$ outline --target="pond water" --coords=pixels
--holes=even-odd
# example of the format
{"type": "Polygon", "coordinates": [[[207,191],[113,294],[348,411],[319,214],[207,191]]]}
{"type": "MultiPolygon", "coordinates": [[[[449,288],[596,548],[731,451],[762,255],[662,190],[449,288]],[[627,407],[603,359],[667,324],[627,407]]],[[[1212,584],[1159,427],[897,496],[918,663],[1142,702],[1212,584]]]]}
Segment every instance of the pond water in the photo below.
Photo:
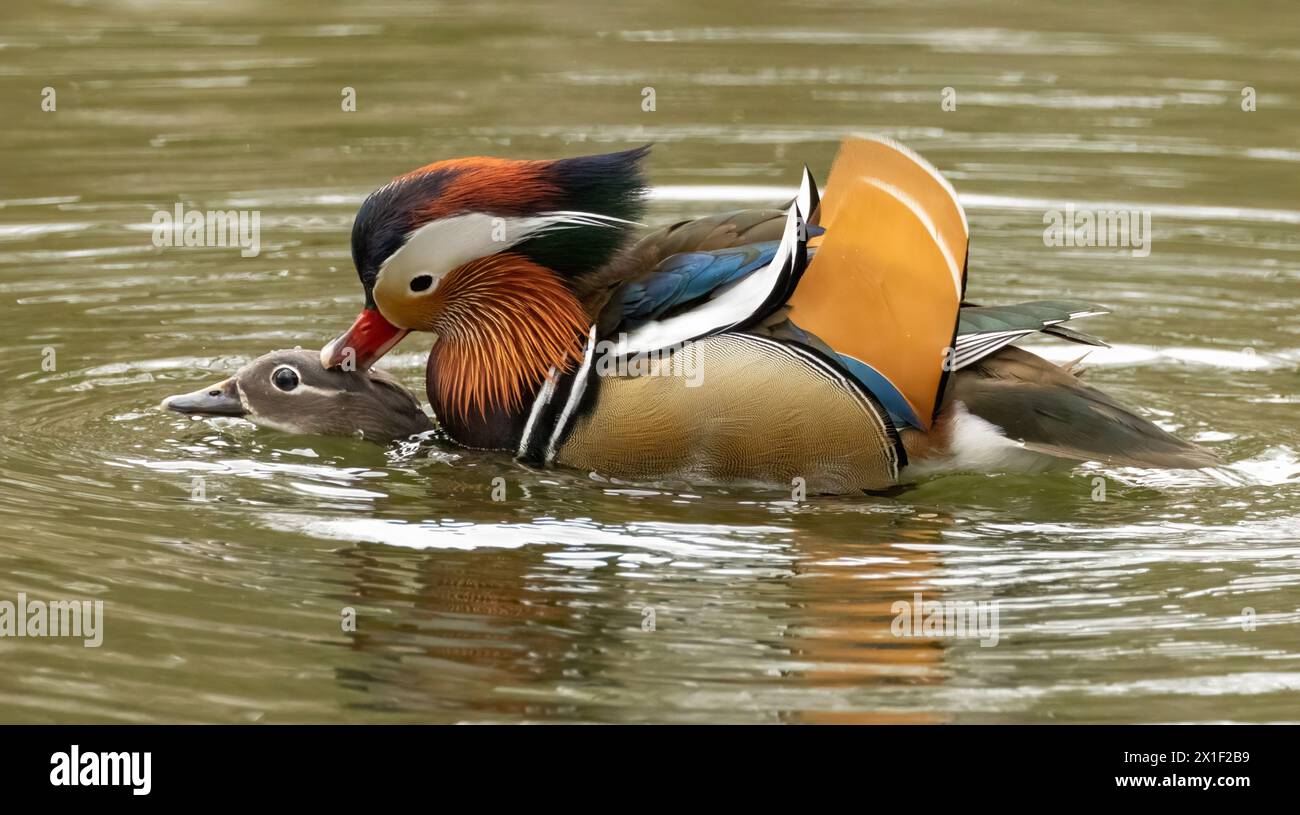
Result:
{"type": "MultiPolygon", "coordinates": [[[[1295,4],[1241,3],[1199,9],[1106,1],[1091,4],[654,2],[539,9],[528,3],[232,2],[211,5],[8,0],[0,40],[0,305],[0,600],[103,600],[103,641],[0,638],[0,722],[606,721],[717,722],[1300,721],[1300,238],[1300,48],[1295,4]],[[1039,476],[965,475],[932,479],[892,495],[792,500],[788,491],[685,484],[615,484],[578,472],[533,472],[502,456],[459,450],[437,440],[386,448],[363,441],[286,436],[235,421],[194,421],[158,410],[160,398],[222,378],[245,360],[278,347],[318,347],[347,325],[361,303],[347,236],[362,197],[394,175],[440,158],[480,154],[552,158],[653,143],[651,222],[788,198],[806,161],[823,180],[840,138],[853,132],[893,135],[934,161],[961,193],[971,220],[970,299],[995,303],[1070,296],[1114,308],[1084,325],[1114,345],[1089,356],[1090,380],[1164,426],[1220,452],[1226,466],[1194,474],[1088,468],[1039,476]],[[1067,204],[1149,211],[1152,251],[1045,247],[1043,213],[1067,204]],[[259,211],[262,251],[153,246],[150,218],[176,206],[259,211]],[[998,640],[893,636],[896,602],[924,599],[998,603],[998,640]],[[343,88],[356,89],[356,111],[341,110],[343,88]],[[493,479],[504,478],[505,501],[492,501],[493,479]]],[[[420,392],[425,349],[414,336],[384,363],[420,392]]],[[[1063,362],[1075,352],[1048,342],[1042,352],[1063,362]]]]}

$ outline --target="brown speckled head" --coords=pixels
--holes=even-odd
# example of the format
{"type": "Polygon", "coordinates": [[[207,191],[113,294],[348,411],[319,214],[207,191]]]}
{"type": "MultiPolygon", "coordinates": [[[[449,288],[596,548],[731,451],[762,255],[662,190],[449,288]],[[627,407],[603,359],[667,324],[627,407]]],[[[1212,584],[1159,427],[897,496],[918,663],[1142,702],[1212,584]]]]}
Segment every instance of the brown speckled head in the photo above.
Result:
{"type": "Polygon", "coordinates": [[[168,397],[162,403],[162,407],[190,415],[243,417],[256,424],[289,433],[340,436],[359,436],[372,441],[387,442],[431,429],[433,425],[416,398],[390,375],[378,370],[363,372],[324,369],[317,351],[281,350],[264,355],[241,368],[232,378],[187,394],[168,397]]]}

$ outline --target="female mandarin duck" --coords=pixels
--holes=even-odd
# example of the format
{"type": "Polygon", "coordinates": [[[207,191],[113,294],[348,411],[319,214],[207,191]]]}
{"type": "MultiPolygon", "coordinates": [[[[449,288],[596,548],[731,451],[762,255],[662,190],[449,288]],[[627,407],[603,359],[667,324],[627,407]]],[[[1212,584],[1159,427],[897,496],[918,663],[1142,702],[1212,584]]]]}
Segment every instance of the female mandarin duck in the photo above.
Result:
{"type": "Polygon", "coordinates": [[[1076,301],[1046,301],[999,307],[963,303],[969,226],[954,191],[938,171],[910,150],[887,140],[849,139],[834,163],[823,197],[806,169],[799,195],[786,210],[743,210],[673,224],[636,239],[644,185],[639,165],[649,148],[546,162],[475,158],[438,162],[399,177],[369,196],[355,219],[351,250],[367,301],[353,327],[321,351],[323,365],[367,368],[413,329],[437,334],[425,372],[429,402],[452,441],[470,448],[509,451],[531,464],[570,466],[630,480],[675,477],[785,484],[802,477],[810,491],[877,490],[933,471],[1037,470],[1057,460],[1193,469],[1217,463],[1210,452],[1170,435],[1059,367],[1010,343],[1037,331],[1094,346],[1102,343],[1061,323],[1105,310],[1076,301]]]}

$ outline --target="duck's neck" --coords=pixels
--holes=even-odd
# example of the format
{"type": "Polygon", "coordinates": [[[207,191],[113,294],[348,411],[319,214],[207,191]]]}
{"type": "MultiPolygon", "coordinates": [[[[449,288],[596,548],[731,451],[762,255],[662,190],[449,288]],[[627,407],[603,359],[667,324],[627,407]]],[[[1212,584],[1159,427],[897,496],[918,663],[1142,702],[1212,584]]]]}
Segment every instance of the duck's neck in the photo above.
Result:
{"type": "Polygon", "coordinates": [[[430,354],[426,370],[426,393],[431,407],[441,427],[456,444],[472,449],[514,452],[517,448],[534,401],[534,394],[525,394],[517,403],[486,406],[481,413],[477,410],[467,413],[449,399],[446,389],[436,386],[440,375],[447,376],[447,371],[440,371],[438,353],[430,354]]]}
{"type": "Polygon", "coordinates": [[[497,450],[511,452],[529,460],[533,458],[550,437],[560,410],[563,406],[573,379],[572,372],[556,372],[535,385],[525,385],[521,391],[521,398],[516,402],[491,404],[480,411],[464,412],[438,383],[439,377],[449,376],[435,345],[425,371],[425,392],[429,397],[429,404],[443,429],[454,443],[475,450],[497,450]],[[530,429],[534,430],[525,453],[523,442],[530,429]],[[536,407],[537,416],[532,416],[536,407]]]}
{"type": "Polygon", "coordinates": [[[590,325],[588,314],[558,274],[513,253],[500,253],[464,265],[452,271],[434,295],[430,310],[435,314],[430,328],[440,336],[431,352],[426,382],[434,390],[445,417],[468,423],[517,408],[526,396],[534,394],[551,369],[567,371],[581,359],[581,340],[590,325]]]}
{"type": "Polygon", "coordinates": [[[629,275],[623,252],[590,275],[600,285],[583,285],[518,255],[505,253],[456,269],[440,288],[442,305],[438,323],[432,327],[440,335],[429,356],[426,371],[426,389],[430,404],[447,434],[459,445],[476,449],[517,451],[536,399],[549,378],[563,378],[581,363],[587,332],[617,283],[629,275]]]}

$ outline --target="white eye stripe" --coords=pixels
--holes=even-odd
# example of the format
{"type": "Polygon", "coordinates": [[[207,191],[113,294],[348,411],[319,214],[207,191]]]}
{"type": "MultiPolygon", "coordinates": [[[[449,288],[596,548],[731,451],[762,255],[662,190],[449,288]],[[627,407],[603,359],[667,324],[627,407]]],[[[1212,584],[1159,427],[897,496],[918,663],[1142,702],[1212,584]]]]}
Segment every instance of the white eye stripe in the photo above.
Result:
{"type": "Polygon", "coordinates": [[[398,295],[397,286],[405,297],[425,292],[410,292],[409,281],[423,274],[431,275],[435,284],[455,268],[513,245],[509,239],[513,231],[507,218],[504,233],[507,240],[493,240],[494,234],[501,234],[500,223],[491,216],[480,213],[471,213],[433,221],[408,234],[404,244],[382,263],[376,282],[376,292],[391,287],[390,295],[398,295]]]}
{"type": "Polygon", "coordinates": [[[531,238],[540,237],[562,230],[584,227],[614,228],[625,225],[640,225],[636,222],[597,213],[577,211],[556,211],[523,217],[504,217],[481,213],[466,213],[436,220],[424,225],[408,234],[403,245],[381,264],[377,285],[398,280],[409,290],[410,280],[426,274],[434,278],[434,287],[451,270],[477,259],[502,251],[531,238]]]}
{"type": "Polygon", "coordinates": [[[330,398],[337,398],[346,395],[348,391],[323,388],[311,385],[300,384],[300,386],[289,393],[315,395],[330,398]]]}
{"type": "MultiPolygon", "coordinates": [[[[287,363],[278,365],[274,368],[269,378],[277,393],[292,395],[313,395],[328,398],[336,398],[348,392],[340,389],[324,388],[307,384],[303,379],[300,370],[295,366],[287,363]],[[274,375],[282,370],[291,370],[298,379],[298,384],[287,392],[274,384],[274,375]]],[[[241,387],[241,400],[243,395],[241,387]]]]}

